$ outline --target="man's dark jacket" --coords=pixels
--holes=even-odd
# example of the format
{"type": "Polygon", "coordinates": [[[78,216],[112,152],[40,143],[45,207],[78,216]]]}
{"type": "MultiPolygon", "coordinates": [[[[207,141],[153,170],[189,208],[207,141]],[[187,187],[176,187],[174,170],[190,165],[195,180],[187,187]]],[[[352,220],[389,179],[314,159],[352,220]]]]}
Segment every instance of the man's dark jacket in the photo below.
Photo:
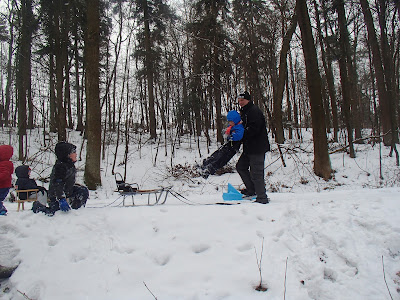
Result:
{"type": "Polygon", "coordinates": [[[76,169],[73,161],[69,158],[69,154],[70,154],[76,150],[76,147],[72,144],[65,142],[61,142],[56,145],[55,153],[56,151],[57,161],[53,167],[52,172],[50,176],[49,191],[49,198],[54,201],[55,199],[59,200],[59,199],[71,196],[73,192],[73,187],[75,183],[76,169]]]}
{"type": "Polygon", "coordinates": [[[268,139],[266,124],[264,115],[258,106],[254,105],[254,104],[251,100],[248,104],[240,108],[240,113],[244,128],[243,145],[243,152],[246,154],[263,154],[270,151],[270,145],[268,139]]]}

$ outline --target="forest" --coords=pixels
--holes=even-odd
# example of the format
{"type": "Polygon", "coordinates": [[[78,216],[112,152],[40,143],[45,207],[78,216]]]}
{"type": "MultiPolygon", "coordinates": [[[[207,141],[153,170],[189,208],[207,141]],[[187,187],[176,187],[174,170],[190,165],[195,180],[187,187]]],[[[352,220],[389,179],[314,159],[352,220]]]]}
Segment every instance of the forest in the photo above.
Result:
{"type": "Polygon", "coordinates": [[[329,144],[337,141],[351,158],[356,158],[355,143],[382,143],[399,164],[397,145],[399,141],[400,105],[400,0],[265,0],[170,0],[3,0],[0,5],[0,122],[3,132],[15,132],[18,136],[18,159],[23,163],[27,158],[27,137],[32,129],[41,128],[43,148],[52,147],[56,140],[68,140],[69,132],[79,131],[87,145],[84,180],[91,190],[101,185],[100,163],[111,140],[128,152],[131,135],[139,132],[154,142],[175,143],[186,134],[198,141],[205,136],[208,145],[222,142],[226,111],[237,109],[237,94],[245,90],[249,91],[255,104],[264,111],[270,136],[278,147],[288,140],[302,140],[302,128],[311,128],[313,137],[314,173],[328,181],[332,173],[329,144]]]}

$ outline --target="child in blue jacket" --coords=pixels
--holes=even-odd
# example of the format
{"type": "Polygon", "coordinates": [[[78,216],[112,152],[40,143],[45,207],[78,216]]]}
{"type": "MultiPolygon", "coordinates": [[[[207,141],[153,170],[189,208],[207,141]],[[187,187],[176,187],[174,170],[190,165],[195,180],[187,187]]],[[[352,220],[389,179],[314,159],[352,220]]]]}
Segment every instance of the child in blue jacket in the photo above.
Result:
{"type": "Polygon", "coordinates": [[[216,171],[226,165],[230,160],[238,151],[240,147],[244,132],[244,128],[242,124],[240,115],[237,111],[233,110],[228,112],[227,119],[229,123],[229,127],[225,130],[225,135],[227,139],[227,143],[226,143],[217,150],[209,157],[203,161],[200,172],[203,178],[208,178],[208,176],[216,173],[216,171]]]}

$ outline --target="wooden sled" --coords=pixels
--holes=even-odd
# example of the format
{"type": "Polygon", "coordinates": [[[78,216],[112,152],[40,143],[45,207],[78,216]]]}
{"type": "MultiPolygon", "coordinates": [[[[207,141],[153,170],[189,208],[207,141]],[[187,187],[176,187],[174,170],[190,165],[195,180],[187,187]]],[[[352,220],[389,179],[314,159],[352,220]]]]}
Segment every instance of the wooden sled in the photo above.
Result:
{"type": "Polygon", "coordinates": [[[162,187],[155,189],[141,190],[138,185],[139,184],[133,183],[125,183],[121,174],[119,173],[115,173],[115,179],[117,187],[117,191],[120,195],[117,200],[122,197],[123,201],[122,202],[123,206],[135,206],[135,196],[142,195],[147,195],[147,205],[151,206],[156,205],[161,205],[165,203],[172,187],[162,187]],[[126,198],[130,196],[132,200],[132,204],[126,204],[126,198]]]}

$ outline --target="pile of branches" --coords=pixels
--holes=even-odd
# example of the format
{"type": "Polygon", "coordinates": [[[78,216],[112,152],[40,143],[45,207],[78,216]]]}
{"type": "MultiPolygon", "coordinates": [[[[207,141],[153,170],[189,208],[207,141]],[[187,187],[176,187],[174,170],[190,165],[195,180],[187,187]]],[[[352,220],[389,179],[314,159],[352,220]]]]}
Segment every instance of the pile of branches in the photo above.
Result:
{"type": "MultiPolygon", "coordinates": [[[[167,169],[168,172],[170,176],[174,177],[176,179],[185,179],[192,178],[201,177],[201,173],[200,171],[201,169],[199,165],[192,165],[185,163],[184,165],[180,164],[175,165],[167,169]]],[[[235,171],[235,167],[229,164],[218,170],[217,171],[215,175],[222,175],[226,173],[232,173],[235,171]]]]}
{"type": "Polygon", "coordinates": [[[173,177],[176,179],[192,178],[199,177],[201,176],[199,170],[198,166],[194,165],[190,165],[186,163],[184,165],[180,164],[173,165],[172,167],[168,168],[167,169],[168,173],[173,177]]]}

